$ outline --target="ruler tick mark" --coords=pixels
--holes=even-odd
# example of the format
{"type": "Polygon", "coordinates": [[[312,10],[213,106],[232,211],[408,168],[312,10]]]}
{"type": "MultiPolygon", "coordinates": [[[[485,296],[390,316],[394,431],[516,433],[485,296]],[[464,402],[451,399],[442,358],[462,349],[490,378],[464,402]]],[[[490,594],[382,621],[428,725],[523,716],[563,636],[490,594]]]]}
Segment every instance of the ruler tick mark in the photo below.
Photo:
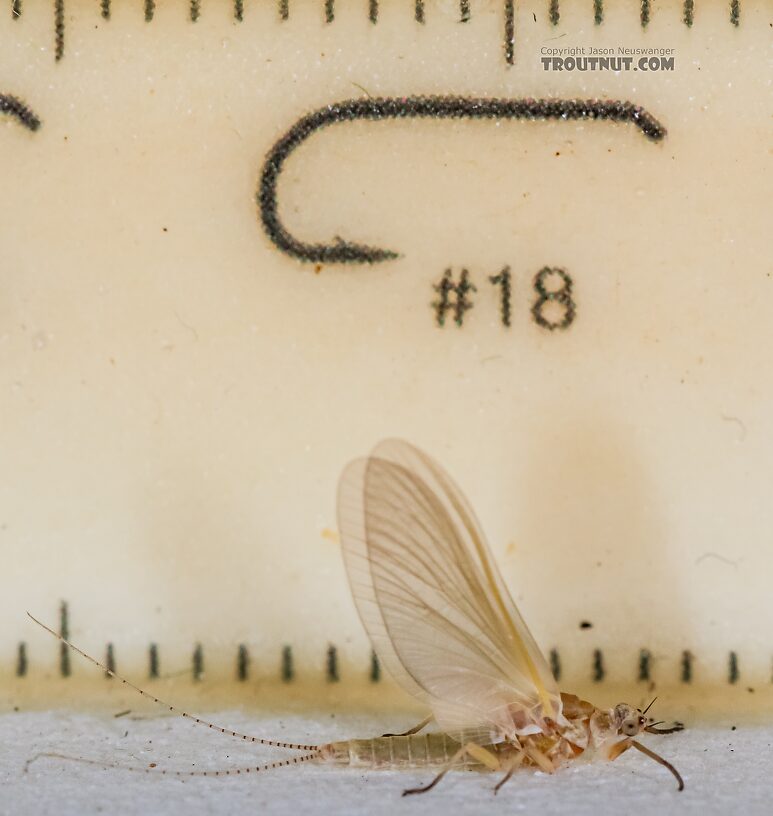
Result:
{"type": "Polygon", "coordinates": [[[641,649],[640,652],[639,659],[638,680],[642,682],[647,682],[651,680],[651,652],[646,649],[641,649]]]}
{"type": "Polygon", "coordinates": [[[603,0],[594,0],[594,25],[601,25],[603,21],[604,11],[603,0]]]}
{"type": "Polygon", "coordinates": [[[560,681],[562,670],[560,656],[557,649],[554,648],[550,650],[549,659],[551,672],[556,682],[560,681]]]}
{"type": "Polygon", "coordinates": [[[23,7],[22,0],[12,0],[12,5],[11,9],[12,13],[12,19],[16,20],[22,15],[23,7]]]}
{"type": "Polygon", "coordinates": [[[201,644],[197,642],[192,657],[192,673],[193,679],[196,683],[202,679],[204,672],[204,659],[203,648],[201,644]]]}
{"type": "Polygon", "coordinates": [[[684,0],[683,13],[683,21],[688,27],[692,27],[694,20],[694,0],[684,0]]]}
{"type": "Polygon", "coordinates": [[[111,0],[101,0],[100,4],[101,8],[101,15],[104,20],[109,20],[111,15],[111,0]]]}
{"type": "Polygon", "coordinates": [[[730,651],[728,658],[728,683],[733,684],[737,683],[740,676],[737,653],[734,651],[730,651]]]}
{"type": "Polygon", "coordinates": [[[250,660],[248,650],[246,644],[241,644],[238,646],[237,657],[237,677],[239,681],[247,681],[249,674],[249,666],[250,660]]]}
{"type": "Polygon", "coordinates": [[[504,45],[506,62],[509,66],[514,64],[515,42],[515,0],[505,0],[504,5],[504,45]]]}
{"type": "Polygon", "coordinates": [[[281,678],[283,682],[288,683],[294,679],[294,667],[292,649],[291,645],[285,645],[282,650],[281,671],[281,678]]]}
{"type": "Polygon", "coordinates": [[[329,24],[334,22],[335,12],[334,4],[334,0],[325,0],[325,22],[329,24]]]}
{"type": "Polygon", "coordinates": [[[289,0],[278,0],[278,8],[280,19],[284,21],[289,18],[289,0]]]}
{"type": "Polygon", "coordinates": [[[549,19],[552,25],[554,26],[558,25],[560,19],[559,0],[550,0],[549,5],[549,19]]]}
{"type": "Polygon", "coordinates": [[[328,682],[338,682],[340,678],[338,666],[338,658],[336,646],[330,644],[327,651],[326,668],[326,676],[328,682]]]}
{"type": "Polygon", "coordinates": [[[23,677],[27,675],[28,669],[27,647],[24,641],[18,643],[17,652],[17,657],[15,673],[17,677],[23,677]]]}
{"type": "Polygon", "coordinates": [[[460,0],[460,22],[465,23],[469,21],[471,17],[471,11],[470,4],[469,0],[460,0]]]}
{"type": "Polygon", "coordinates": [[[371,651],[371,659],[370,678],[371,682],[376,683],[380,681],[381,677],[381,670],[379,661],[377,655],[375,651],[371,651]]]}
{"type": "Polygon", "coordinates": [[[369,0],[369,19],[371,23],[375,24],[378,22],[379,6],[378,0],[369,0]]]}
{"type": "Polygon", "coordinates": [[[685,650],[682,652],[681,667],[681,682],[686,683],[691,683],[693,678],[693,658],[692,654],[689,650],[685,650]]]}
{"type": "Polygon", "coordinates": [[[646,28],[650,21],[651,17],[651,4],[650,0],[641,0],[640,13],[640,21],[642,28],[646,28]]]}
{"type": "Polygon", "coordinates": [[[738,27],[740,23],[740,0],[731,0],[730,7],[730,21],[734,26],[738,27]]]}
{"type": "Polygon", "coordinates": [[[156,643],[152,643],[149,645],[148,656],[148,676],[152,679],[157,679],[159,676],[159,660],[158,647],[156,643]]]}
{"type": "Polygon", "coordinates": [[[105,677],[110,679],[116,670],[115,652],[113,644],[109,642],[106,648],[106,653],[105,662],[106,668],[105,677]]]}
{"type": "Polygon", "coordinates": [[[64,55],[64,51],[65,17],[64,0],[54,0],[54,16],[55,38],[55,60],[60,61],[64,55]]]}
{"type": "Polygon", "coordinates": [[[145,22],[151,22],[153,19],[155,11],[155,0],[145,0],[144,7],[144,16],[145,22]]]}
{"type": "Polygon", "coordinates": [[[244,4],[243,0],[234,0],[234,17],[238,22],[242,22],[244,18],[244,4]]]}
{"type": "Polygon", "coordinates": [[[201,10],[201,0],[190,0],[190,18],[191,22],[197,22],[200,16],[201,10]]]}
{"type": "Polygon", "coordinates": [[[595,649],[593,655],[593,671],[592,680],[597,683],[603,681],[605,676],[605,670],[602,651],[599,649],[595,649]]]}
{"type": "MultiPolygon", "coordinates": [[[[70,651],[65,643],[60,642],[60,661],[59,666],[61,677],[69,677],[71,673],[70,651]]],[[[68,606],[66,601],[62,601],[60,605],[60,619],[59,632],[62,638],[69,639],[69,613],[68,606]]]]}
{"type": "Polygon", "coordinates": [[[425,5],[424,0],[415,0],[415,19],[418,23],[425,24],[425,5]]]}

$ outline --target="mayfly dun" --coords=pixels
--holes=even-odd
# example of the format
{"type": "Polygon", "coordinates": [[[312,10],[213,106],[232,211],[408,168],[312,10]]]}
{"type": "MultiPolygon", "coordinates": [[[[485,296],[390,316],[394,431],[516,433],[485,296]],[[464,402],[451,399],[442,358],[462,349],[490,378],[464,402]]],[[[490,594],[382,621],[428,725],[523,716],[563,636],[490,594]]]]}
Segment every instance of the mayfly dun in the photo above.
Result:
{"type": "MultiPolygon", "coordinates": [[[[551,774],[570,759],[595,756],[615,760],[631,747],[670,770],[682,791],[684,783],[675,766],[634,738],[641,733],[666,734],[682,730],[680,722],[664,729],[638,707],[624,703],[602,710],[576,696],[559,691],[547,663],[517,609],[498,570],[473,511],[456,485],[436,462],[405,441],[389,440],[380,443],[369,457],[351,463],[342,474],[338,496],[338,518],[346,569],[357,609],[377,655],[400,686],[423,702],[431,713],[406,733],[312,745],[257,738],[222,728],[173,707],[118,676],[39,621],[35,621],[87,659],[144,696],[193,721],[245,741],[304,752],[300,756],[250,768],[204,771],[170,771],[158,767],[125,769],[179,776],[220,776],[263,771],[308,761],[376,769],[434,766],[439,771],[428,785],[403,791],[404,795],[423,793],[435,787],[450,769],[490,770],[502,774],[494,790],[498,791],[520,766],[529,766],[551,774]],[[438,732],[418,733],[434,720],[438,732]]],[[[116,764],[80,760],[113,768],[116,764]]]]}

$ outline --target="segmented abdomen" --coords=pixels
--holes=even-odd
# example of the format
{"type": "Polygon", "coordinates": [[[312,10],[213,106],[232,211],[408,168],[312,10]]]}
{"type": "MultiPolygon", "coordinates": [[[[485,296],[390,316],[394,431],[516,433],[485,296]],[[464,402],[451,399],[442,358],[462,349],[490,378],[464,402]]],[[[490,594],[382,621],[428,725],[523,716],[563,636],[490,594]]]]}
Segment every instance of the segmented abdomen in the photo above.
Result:
{"type": "MultiPolygon", "coordinates": [[[[414,735],[354,740],[333,744],[339,761],[346,761],[343,756],[348,755],[348,765],[376,769],[416,767],[431,765],[440,765],[448,763],[460,748],[460,744],[443,733],[431,733],[414,735]]],[[[481,764],[467,757],[458,761],[459,768],[481,768],[481,764]]]]}

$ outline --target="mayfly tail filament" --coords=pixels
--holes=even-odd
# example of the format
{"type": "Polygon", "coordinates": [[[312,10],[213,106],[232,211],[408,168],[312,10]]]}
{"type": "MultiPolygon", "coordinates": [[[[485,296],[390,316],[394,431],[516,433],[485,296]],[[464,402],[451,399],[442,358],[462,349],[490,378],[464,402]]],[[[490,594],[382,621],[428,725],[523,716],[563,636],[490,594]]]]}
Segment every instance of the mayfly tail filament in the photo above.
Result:
{"type": "Polygon", "coordinates": [[[257,766],[248,766],[236,768],[197,770],[186,771],[165,769],[158,767],[156,763],[150,763],[144,767],[127,765],[123,765],[119,763],[76,757],[54,752],[43,752],[36,755],[25,762],[24,770],[25,774],[31,765],[38,760],[44,758],[59,759],[99,767],[105,770],[115,769],[136,773],[154,774],[181,778],[196,777],[211,777],[234,776],[265,772],[318,759],[320,755],[317,751],[302,755],[257,766]]]}
{"type": "Polygon", "coordinates": [[[169,711],[198,724],[229,736],[235,737],[244,741],[273,747],[312,752],[318,751],[319,746],[315,745],[286,742],[257,737],[240,733],[215,724],[195,716],[174,706],[147,692],[114,672],[101,662],[97,660],[73,644],[59,633],[37,619],[28,612],[28,616],[36,623],[71,649],[102,670],[111,677],[130,688],[142,696],[165,708],[169,711]]]}

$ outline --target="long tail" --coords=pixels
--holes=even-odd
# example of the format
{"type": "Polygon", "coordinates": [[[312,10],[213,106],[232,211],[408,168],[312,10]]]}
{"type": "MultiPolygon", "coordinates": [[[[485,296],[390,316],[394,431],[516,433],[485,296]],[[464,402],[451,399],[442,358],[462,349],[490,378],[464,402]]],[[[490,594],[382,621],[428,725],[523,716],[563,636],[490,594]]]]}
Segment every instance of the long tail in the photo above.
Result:
{"type": "Polygon", "coordinates": [[[25,762],[24,770],[26,774],[31,764],[42,758],[50,758],[66,760],[94,766],[104,769],[115,769],[138,773],[154,774],[182,778],[232,776],[263,772],[309,761],[319,758],[319,752],[315,752],[258,766],[252,766],[229,769],[219,769],[184,771],[159,768],[156,763],[151,763],[145,767],[134,766],[77,757],[55,752],[43,752],[37,754],[25,762]]]}
{"type": "Polygon", "coordinates": [[[212,723],[195,716],[176,707],[145,691],[114,672],[105,665],[76,646],[53,629],[43,623],[27,612],[29,618],[74,651],[101,669],[107,674],[146,698],[174,713],[195,723],[248,742],[274,747],[306,751],[317,752],[320,746],[314,745],[285,742],[261,738],[243,734],[212,723]]]}

